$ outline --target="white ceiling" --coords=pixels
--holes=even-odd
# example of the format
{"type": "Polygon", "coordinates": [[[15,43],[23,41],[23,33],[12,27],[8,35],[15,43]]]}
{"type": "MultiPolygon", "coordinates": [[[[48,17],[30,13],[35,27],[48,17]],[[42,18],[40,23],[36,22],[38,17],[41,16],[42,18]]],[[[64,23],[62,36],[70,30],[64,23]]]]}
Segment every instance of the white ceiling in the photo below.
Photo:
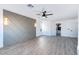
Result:
{"type": "Polygon", "coordinates": [[[77,18],[77,13],[79,12],[77,12],[79,5],[74,4],[74,5],[69,4],[71,5],[67,4],[68,5],[64,4],[66,5],[60,4],[38,4],[36,5],[35,3],[33,8],[31,8],[27,7],[27,4],[8,4],[4,5],[0,5],[0,8],[2,8],[16,13],[26,16],[36,19],[43,19],[41,17],[36,15],[36,14],[40,12],[37,11],[41,11],[44,7],[45,10],[49,11],[49,13],[53,13],[55,15],[50,16],[49,15],[47,19],[53,20],[64,19],[68,19],[77,18]]]}

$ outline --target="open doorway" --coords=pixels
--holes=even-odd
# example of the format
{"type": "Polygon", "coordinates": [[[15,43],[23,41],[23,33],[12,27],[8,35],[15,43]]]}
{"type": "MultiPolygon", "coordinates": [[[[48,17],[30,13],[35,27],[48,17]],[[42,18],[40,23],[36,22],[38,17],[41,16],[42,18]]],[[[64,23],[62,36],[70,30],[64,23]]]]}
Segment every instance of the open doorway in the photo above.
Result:
{"type": "Polygon", "coordinates": [[[61,23],[57,23],[56,26],[56,36],[61,36],[61,23]]]}

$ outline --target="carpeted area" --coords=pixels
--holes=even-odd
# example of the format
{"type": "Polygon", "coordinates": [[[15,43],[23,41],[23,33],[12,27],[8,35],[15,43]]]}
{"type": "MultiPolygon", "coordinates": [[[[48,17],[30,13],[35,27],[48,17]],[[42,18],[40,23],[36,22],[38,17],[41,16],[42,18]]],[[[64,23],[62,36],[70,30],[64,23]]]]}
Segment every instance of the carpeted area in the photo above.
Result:
{"type": "Polygon", "coordinates": [[[26,42],[17,44],[9,47],[1,48],[0,51],[0,55],[76,55],[77,53],[77,38],[62,37],[50,36],[41,36],[39,37],[38,37],[34,39],[29,40],[26,42]]]}

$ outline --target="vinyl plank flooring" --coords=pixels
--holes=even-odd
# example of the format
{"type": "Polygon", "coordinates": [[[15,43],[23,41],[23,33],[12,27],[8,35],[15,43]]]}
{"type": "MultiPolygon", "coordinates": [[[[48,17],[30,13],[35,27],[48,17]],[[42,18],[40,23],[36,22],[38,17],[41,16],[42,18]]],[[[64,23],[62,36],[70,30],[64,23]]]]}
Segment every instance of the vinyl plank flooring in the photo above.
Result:
{"type": "Polygon", "coordinates": [[[41,36],[39,37],[38,37],[34,39],[29,40],[26,42],[20,43],[9,47],[5,47],[1,49],[0,50],[0,55],[77,55],[77,38],[62,37],[50,36],[41,36]]]}

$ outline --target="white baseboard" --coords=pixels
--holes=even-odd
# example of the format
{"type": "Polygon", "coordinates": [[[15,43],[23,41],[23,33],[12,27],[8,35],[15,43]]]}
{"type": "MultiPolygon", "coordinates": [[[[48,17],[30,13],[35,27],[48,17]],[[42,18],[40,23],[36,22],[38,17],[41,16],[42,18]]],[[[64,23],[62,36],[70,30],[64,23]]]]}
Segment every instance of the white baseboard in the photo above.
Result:
{"type": "Polygon", "coordinates": [[[0,46],[0,48],[3,48],[3,46],[0,46]]]}
{"type": "Polygon", "coordinates": [[[79,55],[79,50],[77,50],[77,55],[79,55]]]}
{"type": "Polygon", "coordinates": [[[77,55],[79,55],[79,47],[77,47],[77,55]]]}

